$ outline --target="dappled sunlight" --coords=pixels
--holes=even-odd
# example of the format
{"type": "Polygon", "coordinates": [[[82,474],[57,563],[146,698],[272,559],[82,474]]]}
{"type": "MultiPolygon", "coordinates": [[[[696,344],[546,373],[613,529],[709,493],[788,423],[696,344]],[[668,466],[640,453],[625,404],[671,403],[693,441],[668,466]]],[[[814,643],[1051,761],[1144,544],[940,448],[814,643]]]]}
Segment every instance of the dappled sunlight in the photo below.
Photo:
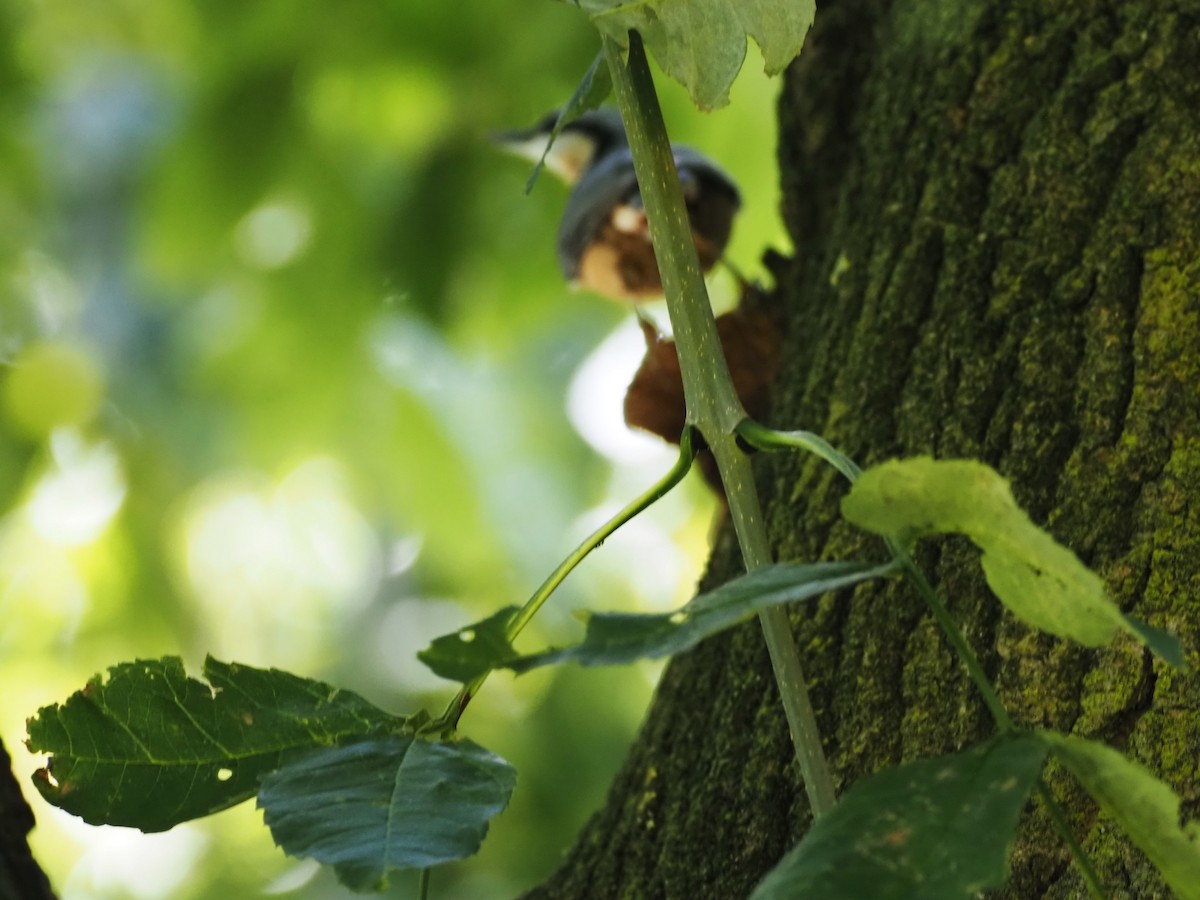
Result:
{"type": "Polygon", "coordinates": [[[0,354],[5,362],[11,362],[14,354],[35,335],[56,333],[84,309],[84,301],[80,285],[63,268],[58,260],[40,250],[26,249],[21,255],[10,276],[11,289],[22,301],[6,303],[4,320],[0,325],[0,354]]]}
{"type": "MultiPolygon", "coordinates": [[[[33,846],[63,900],[211,899],[272,894],[328,900],[334,876],[282,856],[251,803],[159,836],[91,827],[52,811],[28,780],[39,761],[23,747],[26,718],[120,661],[182,655],[191,673],[205,654],[325,680],[402,715],[445,707],[457,686],[432,675],[414,655],[432,640],[527,598],[579,540],[670,468],[677,449],[624,426],[621,400],[644,347],[630,312],[565,286],[555,260],[554,232],[566,194],[549,178],[525,197],[526,168],[500,154],[488,134],[532,121],[568,97],[597,48],[592,30],[562,3],[531,6],[517,29],[508,10],[483,6],[458,16],[433,3],[361,5],[334,20],[288,4],[238,6],[121,0],[105,7],[33,4],[0,39],[0,71],[12,76],[0,112],[0,338],[0,734],[38,819],[33,846]]],[[[659,663],[614,670],[494,676],[464,721],[464,735],[549,776],[542,794],[530,776],[480,859],[437,873],[444,896],[511,896],[546,872],[598,797],[639,721],[659,663]]],[[[580,635],[575,609],[669,609],[692,591],[707,544],[712,498],[693,476],[589,557],[517,641],[525,653],[580,635]]],[[[710,117],[667,99],[682,138],[718,158],[748,191],[734,240],[738,265],[753,270],[762,235],[778,228],[772,172],[772,92],[752,61],[740,87],[759,99],[710,117]]]]}
{"type": "Polygon", "coordinates": [[[87,612],[90,594],[87,582],[68,549],[45,539],[19,518],[11,517],[0,522],[0,576],[4,585],[0,591],[0,650],[11,652],[18,647],[25,651],[53,646],[73,637],[87,612]]]}
{"type": "Polygon", "coordinates": [[[122,504],[127,489],[115,451],[104,442],[89,444],[75,431],[59,429],[50,437],[48,462],[33,485],[24,504],[0,522],[0,647],[29,649],[54,645],[71,639],[91,610],[93,582],[98,582],[103,560],[88,552],[105,534],[122,504]]]}
{"type": "Polygon", "coordinates": [[[461,606],[442,598],[404,597],[390,605],[375,628],[372,637],[374,645],[371,649],[380,663],[397,684],[403,684],[408,692],[418,694],[445,691],[454,687],[451,683],[435,675],[415,656],[435,638],[454,631],[472,620],[471,614],[461,606]]]}
{"type": "Polygon", "coordinates": [[[115,450],[107,443],[88,445],[76,432],[58,429],[51,437],[50,444],[52,464],[35,485],[25,510],[27,518],[34,531],[51,543],[69,547],[84,545],[98,538],[119,510],[128,491],[115,450]]]}
{"type": "Polygon", "coordinates": [[[85,849],[72,867],[61,889],[62,900],[89,900],[107,897],[124,897],[130,900],[158,900],[175,895],[193,876],[193,872],[212,842],[201,827],[185,824],[165,833],[143,834],[131,829],[106,826],[87,826],[78,819],[55,811],[55,825],[71,838],[84,842],[85,849]]]}
{"type": "Polygon", "coordinates": [[[103,373],[95,352],[76,341],[33,341],[23,347],[11,361],[11,371],[3,386],[3,406],[9,420],[17,431],[29,438],[40,439],[61,428],[84,425],[96,414],[103,396],[103,373]]]}
{"type": "Polygon", "coordinates": [[[645,340],[635,318],[630,317],[623,320],[580,364],[571,380],[567,394],[566,410],[571,423],[593,449],[615,463],[627,465],[635,464],[668,468],[677,456],[677,451],[653,435],[630,429],[625,423],[623,409],[625,392],[645,353],[645,340]]]}
{"type": "Polygon", "coordinates": [[[290,666],[304,671],[326,654],[326,631],[334,618],[360,608],[369,600],[381,574],[381,552],[371,527],[346,496],[341,470],[332,460],[320,458],[298,464],[275,482],[257,475],[220,475],[197,487],[185,501],[178,524],[182,571],[193,600],[205,616],[211,652],[219,656],[290,666]]]}
{"type": "Polygon", "coordinates": [[[234,231],[234,246],[240,258],[250,266],[264,270],[276,269],[295,261],[307,248],[311,239],[313,226],[312,213],[307,202],[297,197],[280,196],[266,201],[253,209],[240,220],[234,231]]]}

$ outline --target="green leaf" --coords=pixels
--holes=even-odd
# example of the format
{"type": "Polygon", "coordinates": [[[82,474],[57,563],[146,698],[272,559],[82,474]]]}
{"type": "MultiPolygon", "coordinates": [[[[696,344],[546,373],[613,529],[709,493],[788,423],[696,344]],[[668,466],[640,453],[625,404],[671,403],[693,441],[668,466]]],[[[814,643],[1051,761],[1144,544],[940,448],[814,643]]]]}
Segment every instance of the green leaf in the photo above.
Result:
{"type": "Polygon", "coordinates": [[[47,766],[34,774],[35,783],[45,800],[94,824],[124,825],[154,832],[232,806],[255,794],[261,775],[277,768],[286,753],[417,725],[417,721],[394,718],[353,693],[274,669],[264,670],[206,659],[203,672],[209,683],[188,677],[178,656],[120,664],[109,668],[107,678],[97,675],[63,704],[44,707],[28,724],[30,750],[52,754],[47,766]]]}
{"type": "Polygon", "coordinates": [[[418,653],[418,658],[436,674],[444,678],[465,683],[504,665],[518,656],[507,635],[507,626],[520,607],[510,605],[485,620],[471,625],[451,634],[436,638],[428,647],[418,653]]]}
{"type": "Polygon", "coordinates": [[[1180,799],[1170,787],[1116,750],[1098,742],[1048,731],[1037,733],[1055,755],[1152,861],[1180,900],[1200,900],[1200,835],[1194,825],[1188,831],[1180,826],[1180,799]]]}
{"type": "Polygon", "coordinates": [[[407,735],[394,736],[325,750],[283,767],[264,778],[257,802],[276,842],[290,855],[310,857],[334,866],[341,882],[357,890],[381,889],[389,869],[428,867],[474,854],[481,844],[491,819],[505,808],[516,782],[516,772],[506,761],[469,741],[433,742],[407,735]]]}
{"type": "Polygon", "coordinates": [[[1188,665],[1179,639],[1169,631],[1151,626],[1136,617],[1125,615],[1123,625],[1155,653],[1172,666],[1181,671],[1187,671],[1188,665]]]}
{"type": "Polygon", "coordinates": [[[776,74],[798,55],[815,15],[815,0],[632,0],[574,0],[592,19],[594,24],[623,48],[628,48],[628,31],[637,30],[663,70],[686,86],[696,106],[706,110],[728,104],[728,92],[745,59],[747,34],[754,39],[763,52],[767,74],[776,74]]]}
{"type": "Polygon", "coordinates": [[[561,110],[549,137],[545,149],[533,168],[525,187],[526,194],[530,193],[544,165],[546,157],[563,128],[585,112],[599,108],[612,90],[611,76],[602,52],[595,58],[576,89],[561,110]]]}
{"type": "Polygon", "coordinates": [[[712,591],[698,596],[676,612],[664,614],[594,614],[589,617],[584,642],[571,647],[552,650],[502,663],[520,673],[537,667],[571,661],[587,666],[623,664],[640,659],[665,657],[688,649],[707,637],[747,618],[760,609],[810,598],[894,573],[895,563],[873,564],[849,562],[828,562],[812,564],[781,564],[763,567],[732,580],[712,591]]]}
{"type": "Polygon", "coordinates": [[[1039,773],[1048,748],[1037,738],[1023,735],[997,738],[985,745],[940,758],[906,764],[866,779],[845,794],[831,813],[817,820],[807,835],[756,888],[751,900],[780,900],[802,897],[818,899],[870,897],[874,900],[971,897],[978,891],[1002,883],[1006,876],[1008,851],[1022,810],[1039,773]]]}
{"type": "Polygon", "coordinates": [[[984,463],[962,460],[940,461],[921,457],[908,460],[887,462],[863,473],[841,504],[844,516],[853,523],[905,545],[920,536],[947,533],[965,534],[983,551],[982,564],[989,586],[1016,617],[1042,630],[1092,647],[1109,643],[1118,629],[1126,630],[1174,665],[1183,662],[1182,648],[1171,635],[1126,617],[1107,595],[1102,580],[1036,524],[1017,506],[1007,481],[984,463]]]}

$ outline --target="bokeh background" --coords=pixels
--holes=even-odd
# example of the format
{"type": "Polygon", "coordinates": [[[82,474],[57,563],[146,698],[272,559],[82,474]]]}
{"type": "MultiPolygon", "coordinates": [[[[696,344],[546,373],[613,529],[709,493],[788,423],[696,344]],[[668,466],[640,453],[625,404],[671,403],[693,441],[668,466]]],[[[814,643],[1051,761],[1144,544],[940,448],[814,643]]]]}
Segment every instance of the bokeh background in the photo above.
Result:
{"type": "MultiPolygon", "coordinates": [[[[328,874],[277,851],[251,803],[160,835],[88,826],[45,805],[27,781],[40,761],[23,748],[24,719],[119,660],[180,654],[195,672],[204,654],[329,680],[398,713],[442,709],[455,688],[424,671],[413,655],[432,638],[524,598],[579,539],[662,473],[675,452],[622,426],[621,396],[637,364],[641,340],[628,309],[565,288],[556,269],[553,238],[566,191],[547,176],[525,197],[528,166],[488,144],[491,130],[527,125],[568,97],[599,48],[587,20],[568,3],[447,5],[439,0],[352,0],[331,6],[279,0],[0,0],[0,733],[38,816],[33,847],[63,898],[349,897],[328,874]]],[[[435,897],[507,897],[547,875],[607,786],[645,710],[656,667],[495,676],[462,722],[463,732],[516,764],[520,785],[478,857],[435,872],[435,897]]],[[[714,503],[693,480],[614,537],[570,579],[521,642],[526,647],[578,638],[577,608],[664,609],[686,600],[704,560],[714,503]]],[[[774,93],[753,47],[728,109],[700,115],[677,86],[659,79],[671,135],[715,156],[740,182],[746,200],[729,257],[753,276],[765,247],[784,249],[774,159],[774,93]]],[[[412,896],[412,879],[396,878],[390,896],[412,896]]]]}

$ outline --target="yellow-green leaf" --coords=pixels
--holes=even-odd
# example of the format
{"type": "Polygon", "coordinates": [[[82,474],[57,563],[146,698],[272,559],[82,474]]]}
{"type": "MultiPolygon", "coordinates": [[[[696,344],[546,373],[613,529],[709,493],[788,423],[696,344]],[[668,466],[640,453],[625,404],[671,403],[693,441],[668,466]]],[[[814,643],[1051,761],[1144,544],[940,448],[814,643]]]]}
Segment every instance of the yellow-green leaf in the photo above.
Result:
{"type": "Polygon", "coordinates": [[[815,15],[815,0],[614,0],[578,0],[578,5],[590,15],[595,25],[624,48],[628,46],[628,32],[636,29],[663,70],[686,86],[698,108],[710,109],[728,104],[728,92],[745,59],[747,36],[752,37],[762,50],[768,74],[776,74],[798,55],[815,15]]]}
{"type": "Polygon", "coordinates": [[[1069,550],[1036,525],[1015,502],[1008,482],[986,464],[965,460],[937,460],[921,457],[884,463],[863,473],[843,501],[842,512],[850,522],[902,544],[927,535],[954,533],[966,535],[983,551],[982,564],[988,583],[1001,601],[1018,617],[1041,630],[1093,647],[1110,642],[1118,629],[1124,629],[1175,666],[1183,667],[1183,653],[1175,637],[1124,615],[1107,594],[1103,582],[1069,550]]]}

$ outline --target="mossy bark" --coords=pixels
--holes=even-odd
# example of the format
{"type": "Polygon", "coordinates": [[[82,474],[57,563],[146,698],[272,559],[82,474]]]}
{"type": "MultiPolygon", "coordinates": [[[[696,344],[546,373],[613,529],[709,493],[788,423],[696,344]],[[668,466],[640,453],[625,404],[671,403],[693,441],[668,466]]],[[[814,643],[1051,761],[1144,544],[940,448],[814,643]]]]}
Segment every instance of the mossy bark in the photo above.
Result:
{"type": "MultiPolygon", "coordinates": [[[[831,0],[822,8],[802,60],[788,72],[781,108],[785,216],[797,250],[779,288],[791,323],[770,425],[816,431],[863,464],[915,454],[985,459],[1012,480],[1018,502],[1102,576],[1122,608],[1180,635],[1195,670],[1200,664],[1200,385],[1200,1],[831,0]]],[[[754,624],[705,643],[668,666],[645,726],[608,798],[537,898],[743,898],[810,823],[760,633],[754,624]]],[[[1186,816],[1200,812],[1200,676],[1171,672],[1126,637],[1093,652],[1031,631],[1002,612],[983,584],[976,551],[963,540],[922,544],[918,553],[1018,723],[1104,739],[1155,771],[1183,797],[1186,816]]],[[[952,751],[988,737],[991,721],[928,614],[908,587],[869,586],[796,610],[793,618],[831,761],[842,786],[899,761],[952,751]]],[[[814,459],[785,454],[756,461],[777,559],[881,557],[881,547],[838,519],[841,478],[814,459]]],[[[1048,776],[1114,897],[1168,897],[1148,862],[1060,771],[1048,776]]],[[[1042,813],[1031,805],[1013,853],[1011,881],[1000,895],[1021,898],[1083,896],[1082,883],[1042,813]]],[[[711,580],[737,571],[737,549],[723,536],[714,552],[711,580]]]]}

